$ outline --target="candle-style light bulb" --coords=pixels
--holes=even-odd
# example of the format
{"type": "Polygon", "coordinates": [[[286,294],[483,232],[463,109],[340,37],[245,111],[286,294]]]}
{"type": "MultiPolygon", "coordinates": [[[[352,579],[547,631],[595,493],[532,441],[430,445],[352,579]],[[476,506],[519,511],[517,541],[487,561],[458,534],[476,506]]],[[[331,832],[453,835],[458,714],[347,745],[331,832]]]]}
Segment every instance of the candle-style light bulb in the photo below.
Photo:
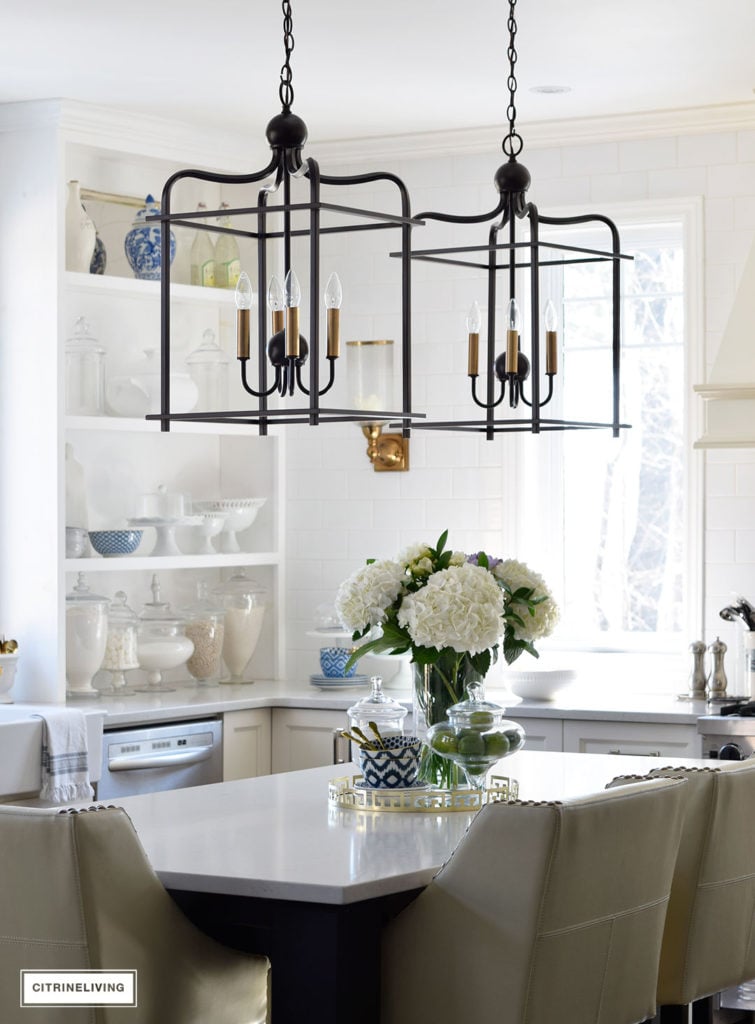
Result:
{"type": "Polygon", "coordinates": [[[250,351],[250,313],[254,300],[254,295],[249,277],[246,272],[242,272],[239,277],[235,292],[235,299],[237,310],[237,359],[248,359],[250,351]]]}
{"type": "Polygon", "coordinates": [[[507,306],[507,338],[505,370],[507,374],[514,374],[518,373],[519,357],[519,336],[522,325],[522,318],[519,306],[516,299],[512,297],[507,306]]]}
{"type": "Polygon", "coordinates": [[[468,335],[468,376],[475,377],[479,374],[479,337],[481,325],[481,311],[478,302],[475,300],[470,308],[466,320],[466,324],[468,335]]]}
{"type": "Polygon", "coordinates": [[[324,294],[324,300],[326,308],[327,324],[327,358],[338,358],[340,351],[340,309],[343,299],[341,282],[336,272],[329,275],[324,294]]]}
{"type": "Polygon", "coordinates": [[[270,279],[267,292],[267,304],[271,314],[271,334],[274,335],[284,330],[285,320],[284,321],[285,299],[283,289],[277,277],[274,274],[270,279]]]}
{"type": "Polygon", "coordinates": [[[552,300],[549,299],[545,305],[544,314],[544,320],[546,331],[545,339],[546,341],[546,374],[556,374],[558,370],[558,318],[555,306],[552,300]]]}
{"type": "Polygon", "coordinates": [[[301,300],[301,290],[298,279],[294,271],[290,269],[286,275],[284,283],[284,292],[286,311],[285,333],[286,337],[286,358],[298,358],[300,353],[299,332],[299,308],[301,300]]]}
{"type": "Polygon", "coordinates": [[[267,305],[271,312],[281,312],[285,307],[285,299],[283,290],[277,277],[274,274],[270,279],[267,294],[267,305]]]}
{"type": "Polygon", "coordinates": [[[296,308],[300,306],[301,302],[301,290],[297,275],[293,270],[289,269],[286,275],[284,284],[285,304],[287,308],[296,308]]]}
{"type": "Polygon", "coordinates": [[[338,274],[334,272],[329,275],[324,294],[324,300],[326,309],[341,309],[343,296],[341,283],[338,274]]]}

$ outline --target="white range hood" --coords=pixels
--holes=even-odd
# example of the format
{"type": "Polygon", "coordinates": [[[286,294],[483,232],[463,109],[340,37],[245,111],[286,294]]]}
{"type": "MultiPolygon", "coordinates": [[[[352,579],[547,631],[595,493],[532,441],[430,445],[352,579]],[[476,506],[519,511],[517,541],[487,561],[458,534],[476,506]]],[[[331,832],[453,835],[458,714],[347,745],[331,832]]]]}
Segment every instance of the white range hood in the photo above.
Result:
{"type": "Polygon", "coordinates": [[[703,398],[705,405],[705,426],[703,436],[693,444],[695,448],[740,448],[755,447],[755,243],[748,258],[721,344],[707,384],[694,386],[694,391],[703,398]]]}

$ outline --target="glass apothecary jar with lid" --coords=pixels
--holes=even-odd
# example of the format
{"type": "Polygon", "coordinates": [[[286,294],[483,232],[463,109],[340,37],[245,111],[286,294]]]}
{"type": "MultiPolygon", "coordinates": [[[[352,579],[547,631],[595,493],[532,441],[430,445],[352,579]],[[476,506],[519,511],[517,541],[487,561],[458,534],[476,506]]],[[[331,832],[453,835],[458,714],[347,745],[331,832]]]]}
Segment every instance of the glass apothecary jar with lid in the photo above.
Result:
{"type": "Polygon", "coordinates": [[[108,629],[108,599],[89,590],[84,573],[78,573],[76,584],[66,598],[66,664],[67,698],[90,698],[99,696],[99,691],[92,686],[93,677],[102,666],[106,648],[108,629]]]}
{"type": "Polygon", "coordinates": [[[196,600],[183,611],[186,622],[185,633],[194,645],[193,653],[187,662],[187,669],[200,685],[217,685],[222,671],[222,654],[224,635],[224,610],[218,601],[209,596],[206,580],[199,580],[196,589],[196,600]]]}
{"type": "Polygon", "coordinates": [[[130,695],[136,691],[127,687],[125,672],[139,667],[137,644],[137,628],[138,620],[135,612],[128,605],[126,592],[118,591],[115,595],[108,612],[108,630],[106,648],[102,668],[110,672],[110,691],[119,696],[130,695]]]}
{"type": "Polygon", "coordinates": [[[65,380],[66,412],[70,415],[100,416],[105,414],[105,348],[91,335],[89,324],[85,317],[79,316],[75,322],[72,336],[68,338],[65,344],[65,380]]]}
{"type": "Polygon", "coordinates": [[[370,679],[371,691],[369,695],[361,699],[349,708],[347,712],[350,732],[357,735],[361,732],[370,740],[375,739],[371,724],[375,724],[382,739],[403,735],[404,721],[408,713],[408,709],[382,691],[382,676],[372,676],[370,679]]]}
{"type": "Polygon", "coordinates": [[[241,570],[222,583],[215,587],[212,592],[224,608],[224,633],[222,657],[229,674],[231,683],[253,682],[244,678],[245,671],[257,646],[268,601],[267,590],[241,570]]]}
{"type": "Polygon", "coordinates": [[[208,328],[203,333],[201,345],[187,356],[185,361],[192,379],[197,387],[198,397],[195,407],[196,411],[207,411],[224,410],[228,408],[228,373],[229,359],[216,342],[215,332],[208,328]]]}
{"type": "Polygon", "coordinates": [[[153,600],[146,603],[140,615],[137,630],[137,651],[139,666],[147,673],[147,685],[137,689],[141,692],[172,692],[176,688],[163,684],[162,672],[185,664],[194,652],[194,644],[185,634],[185,620],[173,612],[169,603],[162,601],[159,579],[154,574],[151,586],[153,600]]]}

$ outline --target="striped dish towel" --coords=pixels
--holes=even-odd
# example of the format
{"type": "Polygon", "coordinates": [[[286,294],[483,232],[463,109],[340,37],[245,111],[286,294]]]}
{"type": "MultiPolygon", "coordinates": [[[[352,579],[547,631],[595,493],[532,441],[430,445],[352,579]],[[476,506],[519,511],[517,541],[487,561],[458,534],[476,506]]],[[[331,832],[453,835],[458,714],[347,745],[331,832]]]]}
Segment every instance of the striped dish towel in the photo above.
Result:
{"type": "Polygon", "coordinates": [[[89,780],[87,735],[85,717],[82,711],[67,708],[50,709],[34,715],[42,720],[43,726],[41,752],[41,798],[56,803],[66,803],[93,799],[94,792],[89,780]]]}

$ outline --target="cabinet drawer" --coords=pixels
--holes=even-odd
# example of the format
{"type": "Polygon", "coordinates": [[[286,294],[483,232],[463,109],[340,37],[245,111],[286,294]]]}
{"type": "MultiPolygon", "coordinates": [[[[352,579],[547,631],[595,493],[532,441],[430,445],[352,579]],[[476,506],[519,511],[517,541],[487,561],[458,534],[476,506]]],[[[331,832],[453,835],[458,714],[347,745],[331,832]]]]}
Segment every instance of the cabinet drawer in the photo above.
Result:
{"type": "Polygon", "coordinates": [[[701,757],[701,743],[694,724],[670,724],[620,722],[610,721],[565,721],[563,735],[564,751],[568,752],[657,756],[666,758],[677,757],[701,757]]]}
{"type": "Polygon", "coordinates": [[[563,748],[563,721],[558,719],[542,719],[526,717],[518,718],[514,715],[505,715],[522,726],[525,731],[525,750],[546,751],[554,751],[561,752],[563,748]]]}

